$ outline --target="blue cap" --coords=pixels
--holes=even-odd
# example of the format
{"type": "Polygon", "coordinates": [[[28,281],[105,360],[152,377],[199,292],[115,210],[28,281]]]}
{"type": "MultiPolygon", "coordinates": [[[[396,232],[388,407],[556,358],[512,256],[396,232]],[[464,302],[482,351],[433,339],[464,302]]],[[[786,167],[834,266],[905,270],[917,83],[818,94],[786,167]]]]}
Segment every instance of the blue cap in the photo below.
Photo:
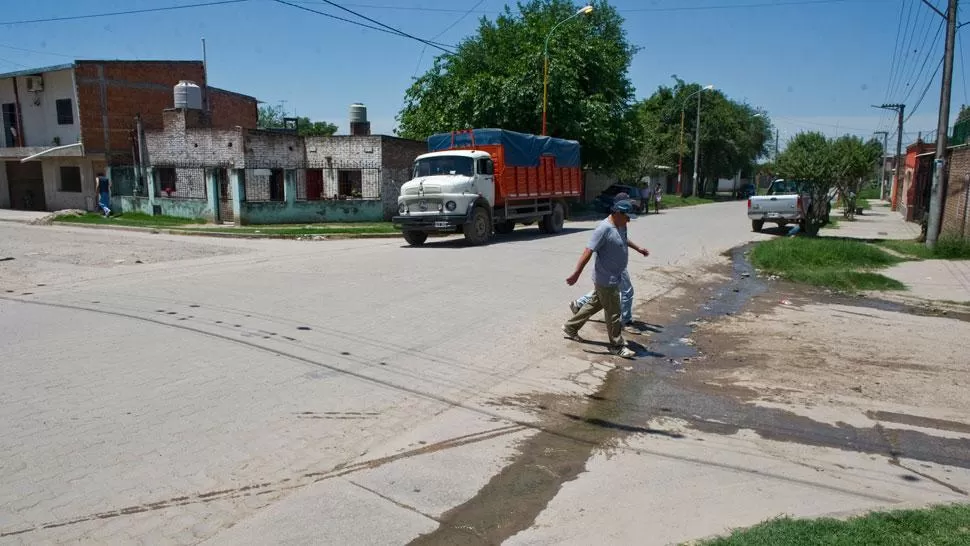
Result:
{"type": "Polygon", "coordinates": [[[636,218],[637,216],[635,213],[636,208],[631,200],[627,199],[628,200],[617,200],[614,204],[612,208],[613,212],[619,212],[624,214],[631,220],[636,218]]]}

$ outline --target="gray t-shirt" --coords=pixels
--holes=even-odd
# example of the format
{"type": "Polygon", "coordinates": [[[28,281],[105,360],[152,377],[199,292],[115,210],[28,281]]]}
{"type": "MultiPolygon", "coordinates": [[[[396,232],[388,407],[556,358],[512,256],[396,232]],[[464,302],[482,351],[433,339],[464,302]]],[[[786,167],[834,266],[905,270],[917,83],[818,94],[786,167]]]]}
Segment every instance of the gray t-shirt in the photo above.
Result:
{"type": "Polygon", "coordinates": [[[596,253],[596,257],[593,275],[593,283],[597,286],[619,286],[622,272],[627,268],[628,262],[627,230],[618,228],[606,218],[595,229],[588,244],[588,248],[596,253]]]}

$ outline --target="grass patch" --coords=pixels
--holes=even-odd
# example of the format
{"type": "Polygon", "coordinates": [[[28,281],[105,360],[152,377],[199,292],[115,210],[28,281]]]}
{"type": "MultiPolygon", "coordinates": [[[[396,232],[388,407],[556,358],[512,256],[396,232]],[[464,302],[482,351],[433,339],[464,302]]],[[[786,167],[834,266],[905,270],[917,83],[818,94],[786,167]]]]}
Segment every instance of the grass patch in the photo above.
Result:
{"type": "Polygon", "coordinates": [[[881,191],[879,187],[868,187],[861,189],[857,197],[861,199],[874,200],[879,200],[881,191]]]}
{"type": "Polygon", "coordinates": [[[282,236],[288,237],[318,235],[351,234],[390,234],[399,233],[391,223],[378,223],[356,224],[350,223],[346,224],[311,225],[301,226],[279,226],[275,225],[231,227],[195,228],[186,228],[182,230],[198,233],[213,233],[282,236]]]}
{"type": "Polygon", "coordinates": [[[683,197],[679,195],[675,195],[663,194],[661,201],[661,209],[667,209],[706,204],[715,202],[715,199],[711,198],[694,196],[683,197]]]}
{"type": "Polygon", "coordinates": [[[919,259],[969,260],[970,260],[970,241],[956,237],[946,236],[938,239],[936,246],[931,250],[926,247],[924,243],[910,240],[892,240],[882,241],[879,245],[904,255],[919,259]]]}
{"type": "Polygon", "coordinates": [[[877,247],[859,241],[822,237],[784,237],[759,244],[751,254],[752,263],[758,268],[766,272],[778,275],[791,281],[846,291],[873,290],[900,290],[906,288],[903,284],[871,270],[887,267],[903,261],[877,247]]]}
{"type": "Polygon", "coordinates": [[[871,210],[872,207],[867,198],[859,197],[856,200],[856,208],[860,208],[864,210],[871,210]]]}
{"type": "Polygon", "coordinates": [[[953,546],[970,544],[970,505],[950,505],[921,510],[904,510],[888,512],[878,512],[846,520],[827,518],[804,520],[785,518],[774,519],[748,529],[736,531],[730,536],[703,542],[703,546],[800,545],[854,546],[861,544],[872,546],[922,545],[953,546]]]}
{"type": "Polygon", "coordinates": [[[64,216],[53,219],[56,222],[86,224],[127,226],[138,227],[167,227],[202,224],[206,221],[199,219],[190,219],[165,216],[154,216],[141,213],[128,213],[107,218],[97,213],[90,213],[80,216],[64,216]]]}

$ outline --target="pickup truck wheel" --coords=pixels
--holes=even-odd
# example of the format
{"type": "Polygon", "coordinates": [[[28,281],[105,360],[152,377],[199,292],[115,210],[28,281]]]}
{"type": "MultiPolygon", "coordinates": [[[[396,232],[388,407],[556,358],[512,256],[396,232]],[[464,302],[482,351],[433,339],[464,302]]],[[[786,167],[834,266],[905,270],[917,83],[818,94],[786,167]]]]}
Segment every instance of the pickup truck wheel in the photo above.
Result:
{"type": "Polygon", "coordinates": [[[424,244],[428,238],[428,234],[426,232],[418,231],[404,231],[403,234],[405,241],[411,246],[420,246],[424,244]]]}
{"type": "Polygon", "coordinates": [[[464,237],[469,244],[476,246],[483,245],[487,243],[491,234],[491,230],[490,219],[487,211],[482,207],[475,207],[473,210],[471,221],[464,226],[464,237]]]}
{"type": "Polygon", "coordinates": [[[557,234],[563,231],[565,212],[561,203],[554,203],[552,210],[552,214],[542,217],[542,225],[544,228],[544,233],[557,234]]]}
{"type": "Polygon", "coordinates": [[[752,220],[752,231],[757,232],[761,232],[764,226],[764,221],[762,220],[752,220]]]}
{"type": "Polygon", "coordinates": [[[495,225],[495,232],[499,234],[509,234],[513,232],[515,227],[515,222],[510,220],[501,222],[495,225]]]}

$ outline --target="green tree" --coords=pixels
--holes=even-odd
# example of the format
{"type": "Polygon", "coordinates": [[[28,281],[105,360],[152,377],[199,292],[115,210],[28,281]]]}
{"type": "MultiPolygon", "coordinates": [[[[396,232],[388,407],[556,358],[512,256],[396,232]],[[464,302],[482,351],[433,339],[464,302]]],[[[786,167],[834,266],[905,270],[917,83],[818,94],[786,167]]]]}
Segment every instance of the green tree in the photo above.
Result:
{"type": "Polygon", "coordinates": [[[756,161],[767,154],[767,145],[770,140],[771,124],[766,114],[757,111],[749,105],[728,99],[724,94],[716,90],[703,90],[701,85],[688,83],[676,78],[674,87],[661,86],[648,98],[633,105],[634,125],[629,134],[639,137],[633,140],[637,148],[623,164],[624,172],[638,172],[638,166],[676,165],[683,160],[684,192],[689,191],[689,182],[692,177],[697,106],[697,95],[701,94],[702,116],[700,138],[699,187],[697,191],[702,194],[713,190],[718,178],[734,177],[739,171],[748,176],[757,169],[756,161]]]}
{"type": "Polygon", "coordinates": [[[800,181],[804,186],[804,191],[809,194],[811,205],[807,212],[805,230],[808,235],[815,235],[827,217],[830,191],[838,178],[838,167],[832,143],[820,132],[807,132],[796,135],[779,156],[776,167],[780,175],[788,179],[800,181]]]}
{"type": "Polygon", "coordinates": [[[855,136],[845,136],[830,142],[834,170],[833,174],[835,186],[843,201],[849,219],[853,219],[857,195],[861,190],[865,177],[871,175],[882,154],[882,144],[875,139],[865,142],[860,138],[855,136]]]}
{"type": "MultiPolygon", "coordinates": [[[[404,105],[398,116],[398,133],[406,138],[423,139],[434,133],[476,127],[496,127],[529,133],[540,133],[541,127],[543,84],[543,48],[547,35],[557,23],[575,14],[578,6],[567,0],[531,0],[520,4],[517,15],[507,5],[504,13],[493,20],[482,18],[477,34],[460,43],[455,54],[438,57],[429,71],[418,78],[406,92],[404,105]]],[[[548,131],[553,136],[579,140],[586,166],[613,169],[635,149],[627,133],[630,106],[634,91],[626,73],[636,49],[627,42],[621,15],[604,0],[594,0],[592,12],[573,19],[558,28],[549,41],[548,131]]]]}
{"type": "Polygon", "coordinates": [[[956,123],[959,123],[970,119],[970,108],[966,105],[962,105],[957,118],[956,123]]]}
{"type": "MultiPolygon", "coordinates": [[[[277,129],[286,127],[286,116],[281,106],[264,105],[259,107],[257,127],[263,129],[277,129]]],[[[332,136],[338,129],[337,125],[323,121],[312,122],[308,117],[297,117],[296,120],[296,127],[297,133],[301,136],[332,136]]]]}

